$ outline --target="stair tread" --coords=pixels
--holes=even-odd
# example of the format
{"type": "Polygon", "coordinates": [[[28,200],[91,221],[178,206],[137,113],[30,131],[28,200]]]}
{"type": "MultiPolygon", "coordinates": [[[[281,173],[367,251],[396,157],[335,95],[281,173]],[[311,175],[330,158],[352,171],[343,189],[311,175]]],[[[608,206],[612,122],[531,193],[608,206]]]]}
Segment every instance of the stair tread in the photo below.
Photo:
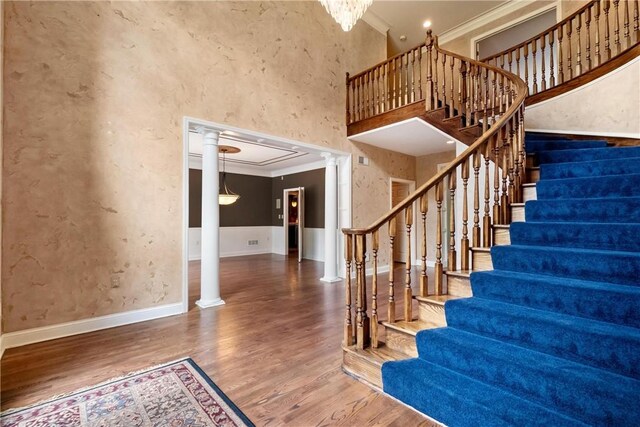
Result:
{"type": "Polygon", "coordinates": [[[448,270],[444,272],[447,276],[453,276],[458,277],[469,278],[470,274],[474,271],[472,270],[452,270],[450,271],[448,270]]]}
{"type": "Polygon", "coordinates": [[[522,187],[529,188],[535,188],[537,183],[524,183],[523,182],[522,187]]]}
{"type": "Polygon", "coordinates": [[[399,321],[392,323],[386,321],[382,321],[381,324],[390,329],[400,332],[409,334],[414,336],[421,330],[437,328],[442,326],[437,325],[434,323],[424,321],[416,319],[410,322],[403,321],[399,321]]]}
{"type": "Polygon", "coordinates": [[[510,229],[510,224],[495,224],[491,226],[495,229],[510,229]]]}
{"type": "Polygon", "coordinates": [[[419,301],[443,306],[448,301],[458,299],[462,297],[451,295],[432,295],[427,297],[419,296],[415,296],[414,298],[419,301]]]}
{"type": "Polygon", "coordinates": [[[470,247],[471,251],[480,252],[490,252],[491,250],[491,248],[485,247],[470,247]]]}
{"type": "Polygon", "coordinates": [[[352,353],[362,358],[365,358],[374,363],[381,366],[384,362],[407,359],[409,356],[400,351],[389,348],[384,342],[379,342],[379,347],[375,348],[370,346],[364,349],[360,349],[356,346],[343,347],[343,349],[352,353]]]}

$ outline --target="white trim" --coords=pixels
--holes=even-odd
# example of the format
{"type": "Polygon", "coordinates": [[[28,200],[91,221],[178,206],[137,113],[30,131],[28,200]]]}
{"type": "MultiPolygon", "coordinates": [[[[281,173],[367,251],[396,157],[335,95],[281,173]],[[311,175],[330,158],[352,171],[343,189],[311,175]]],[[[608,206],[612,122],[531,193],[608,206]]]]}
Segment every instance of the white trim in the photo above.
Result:
{"type": "Polygon", "coordinates": [[[182,202],[182,210],[183,214],[182,223],[182,291],[181,295],[182,313],[188,313],[188,292],[189,280],[188,275],[189,265],[188,267],[189,257],[189,121],[187,117],[183,117],[183,184],[182,189],[183,193],[182,202]]]}
{"type": "Polygon", "coordinates": [[[4,337],[1,333],[0,335],[0,359],[1,359],[4,353],[5,348],[4,345],[4,341],[3,337],[4,337]]]}
{"type": "MultiPolygon", "coordinates": [[[[475,58],[476,54],[476,46],[477,42],[522,23],[554,9],[556,10],[556,23],[560,21],[560,8],[557,0],[555,2],[547,4],[535,10],[524,15],[522,15],[500,26],[493,28],[486,32],[471,38],[470,43],[470,56],[475,58]]],[[[439,38],[439,43],[444,43],[440,40],[439,38]]]]}
{"type": "Polygon", "coordinates": [[[440,45],[444,44],[457,38],[463,36],[472,31],[514,12],[526,7],[535,2],[535,0],[512,0],[493,8],[488,11],[454,27],[440,34],[438,41],[440,45]]]}
{"type": "Polygon", "coordinates": [[[179,303],[170,304],[108,315],[85,319],[53,325],[14,332],[10,332],[2,335],[2,350],[44,341],[111,328],[175,315],[181,314],[183,305],[180,301],[179,303]]]}
{"type": "Polygon", "coordinates": [[[627,138],[636,139],[640,139],[640,134],[629,133],[619,132],[598,132],[590,131],[568,130],[559,130],[557,129],[553,130],[547,129],[525,128],[525,131],[530,132],[534,132],[554,134],[585,135],[583,136],[606,137],[627,138]]]}
{"type": "Polygon", "coordinates": [[[361,19],[369,25],[374,29],[379,32],[386,37],[391,26],[379,16],[370,10],[368,10],[361,19]]]}
{"type": "Polygon", "coordinates": [[[288,175],[305,172],[318,169],[323,169],[326,167],[326,163],[324,160],[320,160],[314,162],[280,169],[271,171],[269,176],[273,178],[285,175],[288,175]]]}

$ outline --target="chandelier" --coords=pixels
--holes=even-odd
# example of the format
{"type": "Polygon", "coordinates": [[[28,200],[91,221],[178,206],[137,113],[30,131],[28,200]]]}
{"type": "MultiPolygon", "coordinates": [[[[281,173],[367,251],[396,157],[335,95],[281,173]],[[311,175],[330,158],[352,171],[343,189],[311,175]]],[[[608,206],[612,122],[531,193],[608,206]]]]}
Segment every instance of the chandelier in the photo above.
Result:
{"type": "Polygon", "coordinates": [[[319,0],[327,11],[342,28],[346,32],[350,31],[356,23],[363,15],[368,7],[373,3],[373,0],[319,0]]]}
{"type": "Polygon", "coordinates": [[[236,202],[240,197],[239,195],[234,193],[228,189],[226,182],[226,153],[234,154],[240,152],[240,148],[224,145],[219,145],[219,152],[221,152],[223,157],[223,162],[222,181],[220,186],[219,199],[219,205],[230,205],[236,202]]]}

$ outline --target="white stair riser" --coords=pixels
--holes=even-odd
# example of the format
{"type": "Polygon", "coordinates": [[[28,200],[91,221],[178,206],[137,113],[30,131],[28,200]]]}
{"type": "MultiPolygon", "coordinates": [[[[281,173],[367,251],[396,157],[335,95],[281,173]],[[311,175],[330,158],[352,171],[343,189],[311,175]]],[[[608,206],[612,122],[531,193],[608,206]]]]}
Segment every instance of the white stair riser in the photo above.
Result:
{"type": "Polygon", "coordinates": [[[524,206],[515,206],[511,207],[511,216],[512,222],[524,222],[525,220],[525,210],[524,206]]]}
{"type": "Polygon", "coordinates": [[[537,196],[536,187],[523,187],[523,200],[524,202],[532,200],[537,200],[537,196]]]}
{"type": "Polygon", "coordinates": [[[509,245],[510,243],[510,234],[508,229],[495,229],[493,230],[494,236],[494,245],[498,246],[499,245],[509,245]]]}

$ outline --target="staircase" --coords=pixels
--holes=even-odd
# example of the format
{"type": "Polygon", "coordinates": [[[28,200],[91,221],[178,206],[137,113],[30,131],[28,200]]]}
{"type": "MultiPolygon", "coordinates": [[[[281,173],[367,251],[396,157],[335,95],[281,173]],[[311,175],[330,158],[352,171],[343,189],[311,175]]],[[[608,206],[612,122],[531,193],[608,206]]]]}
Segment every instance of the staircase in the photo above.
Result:
{"type": "Polygon", "coordinates": [[[527,136],[527,149],[540,163],[540,179],[535,185],[537,199],[525,202],[526,222],[513,222],[509,228],[510,245],[498,245],[491,249],[492,271],[475,272],[470,275],[473,297],[446,301],[446,328],[419,331],[416,335],[417,358],[385,363],[382,367],[383,390],[387,393],[446,424],[453,425],[640,425],[640,262],[640,185],[640,147],[610,148],[605,141],[574,141],[527,136]]]}
{"type": "Polygon", "coordinates": [[[638,2],[593,1],[542,34],[481,62],[444,51],[429,31],[425,43],[346,80],[348,135],[417,116],[470,147],[406,199],[366,228],[344,229],[346,272],[343,359],[344,371],[447,425],[640,425],[640,185],[640,146],[618,147],[610,141],[565,135],[525,134],[525,106],[546,100],[592,81],[640,55],[638,2]],[[411,239],[405,239],[407,259],[401,269],[391,267],[387,275],[379,274],[380,265],[390,261],[399,234],[417,232],[420,264],[416,271],[411,255],[411,239]],[[427,256],[436,258],[434,269],[427,268],[427,256]],[[427,223],[427,215],[435,215],[435,225],[427,223]],[[443,238],[443,224],[447,223],[449,234],[443,238]],[[443,214],[444,203],[452,214],[443,214]]]}

